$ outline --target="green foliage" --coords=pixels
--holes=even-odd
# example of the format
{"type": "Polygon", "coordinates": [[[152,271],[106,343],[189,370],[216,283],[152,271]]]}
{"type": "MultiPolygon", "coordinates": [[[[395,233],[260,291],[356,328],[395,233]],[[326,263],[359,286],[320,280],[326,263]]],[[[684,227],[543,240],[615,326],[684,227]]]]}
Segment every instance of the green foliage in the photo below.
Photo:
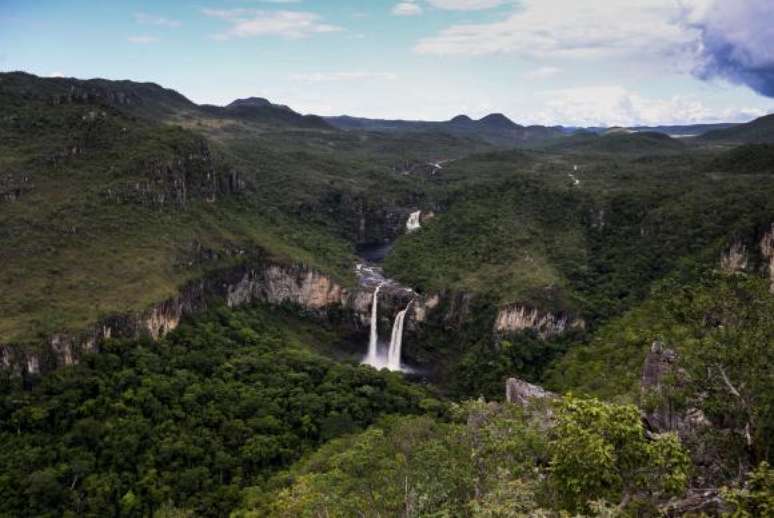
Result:
{"type": "Polygon", "coordinates": [[[774,471],[766,461],[760,463],[756,469],[748,474],[747,480],[743,488],[724,489],[722,493],[725,500],[734,506],[734,511],[728,515],[734,518],[766,517],[774,515],[774,471]]]}
{"type": "Polygon", "coordinates": [[[721,449],[731,475],[736,468],[735,452],[747,450],[753,462],[772,459],[771,438],[774,433],[774,419],[771,382],[774,376],[774,351],[771,346],[774,341],[774,299],[769,292],[769,282],[756,276],[707,274],[699,281],[689,284],[664,282],[647,302],[601,328],[588,345],[572,349],[552,366],[547,377],[549,387],[562,391],[571,390],[604,398],[633,402],[638,399],[640,375],[645,355],[653,341],[658,340],[679,354],[679,366],[685,373],[681,378],[670,380],[677,386],[669,390],[674,408],[696,407],[713,423],[722,428],[732,430],[732,443],[721,449]]]}
{"type": "Polygon", "coordinates": [[[553,438],[549,446],[551,454],[551,480],[564,507],[571,510],[583,510],[588,508],[588,502],[596,500],[623,501],[622,508],[634,497],[647,493],[654,500],[680,493],[686,486],[690,461],[675,435],[664,435],[650,441],[646,436],[637,406],[605,404],[595,400],[584,400],[567,397],[559,409],[557,426],[552,430],[553,438]]]}
{"type": "Polygon", "coordinates": [[[239,516],[407,516],[455,516],[502,517],[549,516],[583,510],[610,517],[642,507],[644,497],[652,505],[681,490],[687,479],[688,458],[675,436],[663,436],[653,440],[646,439],[636,408],[568,398],[562,404],[554,427],[548,408],[539,404],[525,410],[511,405],[500,406],[479,401],[453,406],[451,423],[442,423],[426,417],[388,418],[361,434],[333,441],[274,480],[275,488],[270,494],[251,492],[239,516]],[[625,492],[637,492],[638,501],[626,499],[619,507],[612,507],[603,497],[621,500],[625,492]]]}
{"type": "Polygon", "coordinates": [[[59,516],[67,512],[92,516],[117,515],[144,516],[165,507],[167,515],[226,515],[239,502],[241,487],[260,484],[267,476],[320,445],[324,440],[362,429],[386,413],[420,413],[420,402],[427,406],[428,393],[402,382],[399,375],[332,361],[311,351],[308,344],[331,337],[307,337],[303,322],[276,315],[277,311],[259,307],[237,312],[222,310],[194,323],[186,324],[159,343],[107,342],[101,352],[45,378],[30,392],[19,391],[10,380],[4,380],[0,397],[0,439],[5,446],[0,454],[0,514],[15,515],[59,516]]]}

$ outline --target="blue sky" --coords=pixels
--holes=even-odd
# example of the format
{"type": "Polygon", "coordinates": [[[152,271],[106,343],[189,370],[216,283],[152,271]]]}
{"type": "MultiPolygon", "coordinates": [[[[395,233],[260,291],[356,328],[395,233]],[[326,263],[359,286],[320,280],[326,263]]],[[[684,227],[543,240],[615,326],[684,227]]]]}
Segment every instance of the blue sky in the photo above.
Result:
{"type": "Polygon", "coordinates": [[[155,82],[177,90],[198,103],[225,104],[238,97],[263,96],[306,113],[445,120],[463,112],[475,117],[498,111],[521,123],[584,125],[622,125],[745,120],[774,111],[774,9],[769,0],[300,0],[67,0],[0,0],[0,70],[23,70],[46,76],[100,77],[155,82]]]}

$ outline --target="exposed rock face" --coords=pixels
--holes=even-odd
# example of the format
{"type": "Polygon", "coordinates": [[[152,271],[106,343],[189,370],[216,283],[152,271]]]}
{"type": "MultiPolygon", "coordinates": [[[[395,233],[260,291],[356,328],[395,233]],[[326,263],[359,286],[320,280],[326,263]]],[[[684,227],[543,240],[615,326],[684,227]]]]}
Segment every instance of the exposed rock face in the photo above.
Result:
{"type": "Polygon", "coordinates": [[[260,268],[237,267],[186,285],[177,296],[167,300],[140,314],[115,316],[106,319],[87,332],[78,335],[56,334],[37,347],[9,344],[0,346],[0,366],[22,377],[51,371],[59,367],[76,363],[83,354],[97,351],[100,341],[107,338],[138,338],[144,335],[157,340],[176,328],[184,317],[206,309],[208,305],[222,301],[233,307],[248,303],[261,301],[274,304],[289,303],[298,305],[304,310],[323,318],[329,309],[336,307],[350,310],[355,316],[352,324],[357,327],[363,318],[356,315],[361,312],[367,314],[369,305],[359,293],[350,293],[328,277],[305,267],[271,264],[260,268]]]}
{"type": "Polygon", "coordinates": [[[560,335],[571,329],[585,329],[585,322],[580,319],[573,319],[569,315],[562,313],[541,312],[536,308],[521,304],[513,304],[500,309],[495,322],[495,332],[500,335],[513,334],[528,330],[533,330],[543,339],[560,335]]]}
{"type": "Polygon", "coordinates": [[[430,312],[439,306],[440,302],[440,297],[437,293],[427,298],[419,301],[412,306],[413,310],[413,317],[416,322],[422,322],[426,321],[429,312],[430,312]]]}
{"type": "Polygon", "coordinates": [[[640,392],[641,406],[645,408],[645,419],[650,429],[659,433],[676,431],[682,436],[689,434],[700,427],[709,424],[700,410],[693,408],[677,408],[669,392],[673,388],[683,386],[685,382],[686,373],[677,367],[678,356],[673,350],[666,348],[662,342],[654,341],[649,352],[646,356],[642,371],[640,385],[640,392]]]}
{"type": "Polygon", "coordinates": [[[740,241],[735,241],[727,251],[721,254],[721,270],[725,273],[730,274],[742,272],[747,269],[749,261],[749,255],[746,246],[740,241]]]}
{"type": "Polygon", "coordinates": [[[188,149],[180,151],[177,157],[172,159],[150,159],[140,166],[144,179],[127,180],[123,185],[112,186],[104,194],[108,199],[121,203],[131,203],[155,207],[171,206],[178,208],[184,207],[190,200],[201,199],[211,202],[216,201],[218,195],[237,194],[246,188],[246,184],[237,170],[223,170],[217,167],[205,139],[191,143],[188,149]]]}
{"type": "Polygon", "coordinates": [[[526,407],[532,400],[555,399],[557,395],[540,387],[516,378],[509,378],[506,383],[506,402],[526,407]]]}
{"type": "Polygon", "coordinates": [[[254,301],[264,301],[272,304],[293,303],[310,310],[321,310],[327,307],[339,305],[344,306],[349,306],[349,293],[326,276],[317,272],[299,267],[288,267],[273,265],[261,270],[253,270],[246,272],[236,284],[227,286],[226,302],[229,307],[234,307],[254,301]]]}

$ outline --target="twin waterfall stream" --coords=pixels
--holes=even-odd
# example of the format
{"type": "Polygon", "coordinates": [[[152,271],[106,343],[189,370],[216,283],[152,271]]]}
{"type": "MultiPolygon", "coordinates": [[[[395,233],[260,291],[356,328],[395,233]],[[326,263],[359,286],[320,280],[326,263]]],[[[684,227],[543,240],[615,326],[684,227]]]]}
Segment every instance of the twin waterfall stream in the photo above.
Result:
{"type": "MultiPolygon", "coordinates": [[[[362,279],[379,280],[374,290],[370,318],[370,333],[368,351],[363,363],[379,369],[385,368],[389,370],[407,372],[408,370],[401,362],[405,318],[414,301],[410,301],[406,307],[397,314],[393,323],[390,342],[386,354],[379,351],[378,320],[379,292],[386,285],[394,282],[384,278],[380,267],[360,265],[356,268],[362,279]]],[[[406,231],[410,233],[418,230],[421,226],[420,222],[421,210],[411,213],[406,224],[406,231]]]]}
{"type": "Polygon", "coordinates": [[[378,347],[379,343],[378,334],[378,301],[379,295],[382,285],[378,285],[374,292],[371,311],[369,347],[367,355],[363,363],[370,365],[378,369],[385,368],[392,371],[404,371],[401,361],[403,332],[405,317],[413,301],[409,302],[408,306],[397,314],[393,325],[390,343],[386,354],[380,354],[378,347]]]}

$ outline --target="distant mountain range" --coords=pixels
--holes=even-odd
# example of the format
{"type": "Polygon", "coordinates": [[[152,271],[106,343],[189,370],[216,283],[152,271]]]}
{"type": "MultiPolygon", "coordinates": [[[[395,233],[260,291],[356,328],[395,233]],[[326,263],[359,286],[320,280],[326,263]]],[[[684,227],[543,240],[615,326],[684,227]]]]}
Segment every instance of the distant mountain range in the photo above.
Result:
{"type": "MultiPolygon", "coordinates": [[[[54,103],[98,101],[122,106],[132,112],[151,119],[176,118],[204,115],[280,127],[307,129],[405,133],[410,132],[441,133],[458,137],[477,139],[498,146],[542,146],[560,142],[569,135],[638,133],[661,134],[677,138],[699,137],[705,142],[774,143],[774,113],[744,124],[725,123],[620,127],[588,127],[525,125],[518,124],[501,113],[492,113],[476,121],[467,115],[458,115],[447,121],[435,121],[372,119],[345,115],[329,117],[300,114],[289,107],[260,97],[250,97],[236,100],[226,106],[198,105],[174,90],[164,88],[156,84],[98,79],[50,78],[43,81],[33,75],[22,72],[2,73],[5,90],[25,96],[44,98],[54,103]]],[[[580,144],[576,141],[567,144],[580,144]]]]}
{"type": "Polygon", "coordinates": [[[565,134],[561,127],[529,126],[521,126],[502,114],[494,113],[477,120],[473,119],[466,115],[459,115],[447,121],[416,121],[372,119],[347,116],[328,117],[324,118],[328,123],[337,128],[349,131],[355,130],[385,132],[441,132],[457,136],[479,138],[496,145],[511,145],[529,143],[559,138],[565,134]]]}

